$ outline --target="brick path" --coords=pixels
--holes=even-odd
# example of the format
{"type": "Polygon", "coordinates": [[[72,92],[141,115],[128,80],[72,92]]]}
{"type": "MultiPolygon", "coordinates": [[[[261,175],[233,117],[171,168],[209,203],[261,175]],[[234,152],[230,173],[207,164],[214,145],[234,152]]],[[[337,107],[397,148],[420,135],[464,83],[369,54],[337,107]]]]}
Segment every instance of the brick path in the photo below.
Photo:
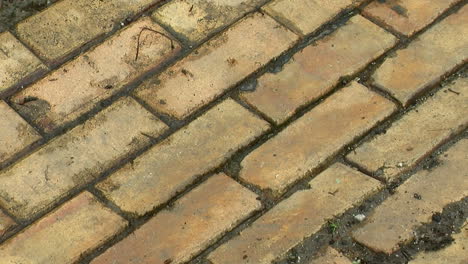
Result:
{"type": "Polygon", "coordinates": [[[5,31],[0,34],[0,264],[73,263],[141,263],[164,264],[187,263],[237,264],[298,263],[372,264],[383,263],[467,263],[468,163],[468,9],[467,0],[216,0],[137,0],[131,1],[61,0],[13,25],[0,25],[5,31]],[[430,235],[445,226],[442,240],[430,240],[430,235]]]}

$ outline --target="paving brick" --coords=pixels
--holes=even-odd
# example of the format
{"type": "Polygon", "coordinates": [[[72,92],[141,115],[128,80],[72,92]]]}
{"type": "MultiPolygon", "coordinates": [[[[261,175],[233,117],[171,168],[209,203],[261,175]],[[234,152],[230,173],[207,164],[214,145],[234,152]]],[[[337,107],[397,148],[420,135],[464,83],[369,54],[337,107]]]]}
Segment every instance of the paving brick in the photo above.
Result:
{"type": "Polygon", "coordinates": [[[97,186],[105,195],[108,199],[112,201],[125,211],[142,215],[167,201],[177,193],[181,191],[201,175],[217,167],[229,158],[235,151],[251,142],[268,128],[268,124],[255,116],[233,101],[228,99],[215,107],[153,148],[113,174],[97,186]]]}
{"type": "Polygon", "coordinates": [[[396,38],[359,15],[354,17],[344,26],[331,35],[304,49],[295,55],[289,63],[285,65],[282,71],[275,74],[269,72],[258,79],[258,84],[254,92],[245,92],[241,94],[242,98],[278,123],[283,122],[295,112],[296,108],[322,96],[333,88],[342,76],[349,76],[355,74],[369,63],[395,44],[396,38]],[[316,66],[325,63],[323,67],[316,66]]]}
{"type": "Polygon", "coordinates": [[[460,0],[387,0],[383,1],[374,1],[367,6],[363,11],[364,14],[383,23],[387,26],[405,35],[410,36],[417,32],[432,22],[440,15],[459,1],[460,0]]]}
{"type": "Polygon", "coordinates": [[[342,255],[334,249],[330,247],[329,247],[323,252],[319,253],[319,256],[308,263],[309,264],[352,264],[351,261],[342,255]]]}
{"type": "Polygon", "coordinates": [[[431,264],[450,263],[459,264],[468,263],[468,222],[466,222],[460,233],[456,234],[452,236],[454,240],[451,245],[438,251],[420,253],[415,259],[409,262],[409,264],[431,264]]]}
{"type": "Polygon", "coordinates": [[[242,179],[258,186],[263,189],[271,189],[276,194],[281,194],[289,186],[306,175],[334,156],[345,146],[363,134],[390,115],[396,109],[393,104],[377,94],[370,91],[354,81],[350,86],[339,91],[287,127],[277,135],[250,153],[241,163],[242,168],[240,174],[242,179]]]}
{"type": "Polygon", "coordinates": [[[125,98],[118,101],[83,124],[60,136],[26,158],[0,173],[0,205],[7,209],[10,213],[22,219],[28,218],[49,208],[53,203],[62,198],[71,190],[79,187],[95,179],[104,171],[115,165],[129,154],[148,144],[150,140],[146,135],[156,137],[165,130],[166,126],[130,98],[125,98]]]}
{"type": "Polygon", "coordinates": [[[15,85],[18,84],[32,76],[45,70],[46,68],[37,58],[12,35],[9,32],[0,33],[0,95],[2,95],[15,85]]]}
{"type": "Polygon", "coordinates": [[[62,0],[39,13],[24,20],[17,25],[16,30],[20,39],[21,39],[36,51],[41,57],[52,62],[58,61],[75,50],[94,39],[106,33],[108,33],[119,23],[127,18],[131,18],[136,14],[152,4],[161,0],[140,0],[126,1],[120,0],[116,1],[106,0],[62,0]]]}
{"type": "Polygon", "coordinates": [[[12,102],[20,102],[27,98],[37,98],[38,100],[28,104],[16,105],[18,110],[31,118],[36,124],[47,132],[51,132],[55,129],[77,118],[97,105],[99,101],[106,99],[123,89],[125,85],[134,80],[147,71],[159,65],[176,54],[179,48],[172,50],[170,42],[166,37],[147,30],[142,32],[142,28],[147,27],[161,32],[165,32],[148,18],[143,18],[120,32],[99,46],[65,65],[35,84],[15,95],[12,102]],[[137,40],[141,32],[140,46],[138,60],[136,60],[137,40]]]}
{"type": "Polygon", "coordinates": [[[441,212],[446,205],[460,200],[468,195],[468,181],[465,180],[468,176],[468,139],[464,139],[448,150],[445,154],[440,156],[440,165],[429,171],[425,170],[421,171],[410,177],[407,181],[397,188],[396,193],[383,202],[368,218],[364,226],[356,230],[353,234],[354,239],[375,251],[390,254],[399,248],[399,245],[409,242],[412,239],[417,228],[424,224],[432,221],[432,215],[437,212],[441,212]]]}
{"type": "Polygon", "coordinates": [[[170,2],[159,8],[153,13],[153,17],[162,24],[170,28],[192,42],[197,42],[204,39],[213,33],[231,24],[245,14],[253,10],[268,0],[239,0],[235,1],[229,0],[207,0],[203,1],[195,0],[176,0],[170,2]]]}
{"type": "Polygon", "coordinates": [[[0,100],[0,163],[12,157],[19,152],[34,143],[41,139],[41,136],[25,121],[12,109],[3,101],[0,100]]]}
{"type": "Polygon", "coordinates": [[[216,98],[270,61],[292,46],[298,37],[277,23],[270,17],[256,13],[240,21],[221,34],[203,45],[191,54],[168,69],[160,75],[156,76],[145,83],[135,93],[150,106],[162,112],[180,119],[185,117],[216,98]]]}
{"type": "Polygon", "coordinates": [[[6,215],[1,211],[0,212],[0,239],[1,239],[3,235],[13,228],[16,224],[11,218],[6,215]]]}
{"type": "Polygon", "coordinates": [[[126,221],[105,207],[88,192],[84,192],[66,203],[53,212],[47,215],[33,224],[16,236],[2,244],[0,247],[0,258],[2,262],[10,264],[17,263],[74,263],[79,259],[81,255],[97,247],[112,237],[126,226],[126,221]]]}
{"type": "Polygon", "coordinates": [[[110,263],[114,264],[147,263],[169,263],[173,264],[184,263],[200,252],[256,210],[260,209],[261,203],[256,200],[256,195],[243,187],[225,175],[221,174],[213,177],[177,201],[172,207],[161,212],[151,219],[139,229],[119,243],[112,247],[92,262],[94,264],[110,263]]]}
{"type": "Polygon", "coordinates": [[[372,76],[375,85],[389,92],[396,98],[406,106],[419,94],[439,81],[443,75],[451,71],[460,65],[466,63],[468,56],[468,5],[466,5],[457,12],[453,14],[432,27],[410,43],[406,48],[397,51],[395,56],[388,58],[372,76]]]}
{"type": "Polygon", "coordinates": [[[281,257],[305,238],[317,232],[331,219],[343,213],[359,203],[369,195],[375,193],[380,187],[379,182],[357,171],[338,163],[333,165],[310,182],[311,189],[297,192],[274,207],[237,236],[222,245],[207,257],[215,264],[221,263],[226,264],[232,263],[237,264],[244,263],[269,264],[274,260],[281,257]]]}
{"type": "Polygon", "coordinates": [[[378,134],[376,137],[360,146],[347,156],[348,159],[358,164],[375,175],[383,178],[389,181],[395,180],[400,174],[413,168],[420,161],[426,157],[438,146],[468,126],[468,78],[463,78],[458,80],[453,84],[447,86],[438,92],[421,105],[409,112],[400,119],[395,122],[384,134],[378,134]]]}
{"type": "Polygon", "coordinates": [[[313,32],[322,25],[331,20],[342,11],[346,9],[355,7],[364,1],[362,0],[335,0],[331,1],[315,0],[275,0],[265,6],[263,9],[272,16],[299,34],[306,35],[313,32]]]}

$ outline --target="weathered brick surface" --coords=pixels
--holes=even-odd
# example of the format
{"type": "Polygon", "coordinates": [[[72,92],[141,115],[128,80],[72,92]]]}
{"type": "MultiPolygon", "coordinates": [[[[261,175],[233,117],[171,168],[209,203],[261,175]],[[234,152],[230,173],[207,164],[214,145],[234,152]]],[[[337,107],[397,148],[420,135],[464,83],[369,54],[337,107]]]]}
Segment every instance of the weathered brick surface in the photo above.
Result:
{"type": "Polygon", "coordinates": [[[307,237],[317,232],[330,219],[344,212],[378,189],[380,185],[377,181],[341,164],[335,164],[314,179],[310,182],[311,190],[299,191],[279,204],[257,220],[249,227],[241,232],[239,236],[235,237],[219,247],[207,257],[215,264],[237,264],[244,263],[269,264],[274,260],[282,256],[290,249],[307,237]]]}
{"type": "Polygon", "coordinates": [[[144,134],[156,137],[167,127],[129,97],[115,103],[85,123],[73,129],[66,134],[55,139],[36,152],[0,173],[0,205],[6,208],[12,214],[23,219],[28,218],[50,207],[54,202],[63,197],[73,188],[82,186],[97,178],[100,173],[116,164],[130,153],[148,144],[150,139],[144,134]]]}
{"type": "Polygon", "coordinates": [[[255,210],[258,210],[261,206],[260,202],[256,200],[256,195],[247,190],[224,174],[213,176],[207,181],[180,199],[170,208],[159,213],[139,229],[125,239],[109,249],[91,263],[96,264],[113,263],[111,264],[169,263],[173,264],[184,263],[209,245],[227,231],[231,229],[255,210]]]}
{"type": "Polygon", "coordinates": [[[46,67],[25,47],[12,35],[8,32],[0,33],[0,96],[13,86],[23,81],[29,77],[46,69],[46,67]]]}
{"type": "Polygon", "coordinates": [[[297,36],[286,29],[267,16],[256,13],[240,21],[218,36],[211,40],[160,75],[149,80],[137,90],[136,95],[152,107],[160,111],[178,118],[184,118],[223,93],[290,47],[297,40],[297,36]]]}
{"type": "Polygon", "coordinates": [[[235,1],[229,0],[207,0],[203,1],[195,0],[174,0],[166,4],[154,12],[153,16],[157,21],[173,30],[192,42],[197,42],[207,37],[211,34],[225,27],[252,10],[266,2],[266,0],[239,0],[235,1]]]}
{"type": "Polygon", "coordinates": [[[252,141],[268,128],[268,124],[255,116],[233,101],[228,99],[215,107],[176,133],[112,175],[97,186],[105,195],[109,199],[126,211],[142,215],[168,200],[195,180],[198,176],[215,168],[225,161],[237,150],[252,141]]]}
{"type": "Polygon", "coordinates": [[[12,109],[3,101],[0,100],[0,164],[4,161],[11,157],[15,154],[29,146],[40,139],[42,137],[25,121],[12,109]]]}
{"type": "Polygon", "coordinates": [[[396,56],[388,58],[375,73],[372,77],[375,85],[387,91],[405,105],[406,105],[416,96],[427,88],[439,81],[443,75],[449,72],[456,67],[465,63],[468,57],[468,5],[466,5],[456,13],[448,17],[431,28],[409,44],[408,47],[397,51],[396,56]]]}
{"type": "Polygon", "coordinates": [[[264,189],[270,189],[280,194],[290,185],[312,171],[337,153],[345,146],[387,117],[395,110],[395,106],[384,98],[370,91],[366,87],[354,82],[350,86],[344,88],[335,94],[287,127],[277,135],[256,149],[241,162],[242,169],[239,177],[264,189]]]}
{"type": "Polygon", "coordinates": [[[285,65],[282,71],[276,74],[268,73],[260,77],[255,91],[242,93],[241,97],[278,123],[282,122],[293,114],[296,108],[318,98],[333,88],[338,82],[340,77],[353,75],[395,44],[396,38],[359,15],[354,17],[346,24],[331,35],[304,49],[293,57],[289,63],[285,65]],[[325,61],[326,65],[317,67],[325,61]]]}
{"type": "Polygon", "coordinates": [[[330,247],[329,247],[323,252],[319,253],[318,257],[307,263],[309,264],[351,264],[351,261],[342,255],[334,249],[330,247]]]}
{"type": "Polygon", "coordinates": [[[19,37],[30,46],[42,57],[50,61],[56,61],[85,44],[103,34],[111,31],[117,23],[121,22],[126,18],[132,16],[151,4],[159,2],[159,0],[137,0],[129,1],[119,0],[115,1],[105,0],[64,0],[58,2],[45,10],[19,23],[16,29],[19,37]]]}
{"type": "Polygon", "coordinates": [[[171,49],[170,40],[163,36],[147,30],[141,31],[144,26],[161,32],[165,32],[148,18],[144,18],[124,29],[108,40],[91,51],[66,64],[40,81],[17,94],[12,100],[20,103],[24,98],[31,97],[39,99],[23,105],[16,105],[19,111],[30,117],[36,124],[47,132],[50,132],[66,123],[75,119],[91,109],[100,101],[109,97],[122,89],[127,84],[148,70],[159,65],[166,60],[172,57],[178,50],[179,46],[175,49],[171,49]],[[136,61],[137,40],[141,32],[140,47],[138,59],[136,61]]]}
{"type": "Polygon", "coordinates": [[[1,239],[3,235],[16,225],[14,221],[9,217],[6,215],[1,211],[0,212],[0,239],[1,239]]]}
{"type": "Polygon", "coordinates": [[[421,160],[429,155],[435,148],[455,134],[459,132],[468,126],[468,78],[463,78],[456,81],[453,85],[449,85],[438,92],[421,105],[409,112],[387,129],[386,133],[377,135],[374,139],[363,144],[348,155],[347,158],[352,161],[378,176],[390,181],[394,180],[403,172],[410,170],[421,160]]]}
{"type": "Polygon", "coordinates": [[[413,260],[408,263],[411,264],[437,264],[446,263],[461,264],[468,263],[468,222],[466,222],[460,233],[456,234],[452,236],[454,240],[451,245],[438,251],[421,253],[413,260]]]}
{"type": "Polygon", "coordinates": [[[299,34],[304,35],[311,33],[317,29],[322,25],[333,18],[345,9],[354,7],[360,4],[364,0],[335,0],[331,1],[315,0],[274,0],[263,8],[268,13],[299,34]]]}
{"type": "Polygon", "coordinates": [[[376,251],[390,254],[399,248],[399,244],[405,243],[413,238],[415,230],[424,223],[430,222],[433,214],[437,212],[441,212],[444,207],[450,203],[455,202],[460,200],[468,195],[468,181],[466,180],[468,176],[468,139],[463,139],[447,151],[439,158],[440,162],[439,166],[429,171],[425,170],[419,172],[412,176],[396,190],[395,194],[391,196],[378,207],[370,216],[364,226],[356,230],[353,234],[354,238],[359,242],[376,251]]]}
{"type": "Polygon", "coordinates": [[[435,20],[442,13],[458,2],[460,0],[387,0],[385,1],[374,1],[367,6],[363,11],[363,13],[383,23],[393,29],[405,35],[410,36],[422,29],[427,25],[435,20]]]}
{"type": "Polygon", "coordinates": [[[53,212],[34,223],[21,233],[4,243],[0,247],[0,256],[1,262],[6,264],[25,263],[74,263],[79,259],[81,255],[97,247],[123,229],[126,225],[126,221],[105,207],[88,192],[84,192],[66,203],[53,212]]]}

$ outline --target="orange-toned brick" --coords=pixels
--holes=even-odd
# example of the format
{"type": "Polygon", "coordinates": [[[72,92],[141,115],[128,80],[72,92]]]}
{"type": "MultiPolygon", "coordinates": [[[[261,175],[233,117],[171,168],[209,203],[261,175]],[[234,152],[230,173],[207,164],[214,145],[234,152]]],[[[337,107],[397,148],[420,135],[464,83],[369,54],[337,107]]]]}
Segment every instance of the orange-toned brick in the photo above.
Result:
{"type": "Polygon", "coordinates": [[[258,79],[258,84],[255,91],[242,93],[241,97],[253,106],[273,119],[276,123],[281,123],[293,114],[298,107],[320,97],[333,88],[338,82],[340,77],[353,75],[379,56],[395,44],[396,38],[379,27],[358,15],[354,17],[345,25],[332,34],[312,45],[307,47],[293,57],[289,63],[285,65],[282,71],[275,74],[269,72],[258,79]]]}
{"type": "Polygon", "coordinates": [[[468,4],[455,13],[451,15],[432,27],[410,43],[407,47],[396,52],[396,56],[390,57],[382,64],[372,76],[375,85],[389,92],[405,106],[419,94],[439,81],[443,75],[451,71],[458,66],[466,63],[468,56],[468,4]]]}
{"type": "Polygon", "coordinates": [[[323,172],[310,182],[311,190],[299,191],[280,203],[258,219],[253,224],[231,240],[222,245],[207,257],[215,264],[239,264],[244,263],[269,264],[274,260],[281,257],[305,238],[317,232],[331,219],[343,213],[359,203],[369,195],[375,193],[380,187],[379,182],[357,171],[338,163],[323,172]]]}
{"type": "Polygon", "coordinates": [[[170,208],[159,213],[132,234],[108,250],[91,263],[96,264],[112,264],[169,263],[173,264],[184,263],[204,249],[225,233],[247,217],[254,211],[260,209],[261,205],[256,199],[256,195],[243,187],[224,174],[214,176],[179,200],[170,208]]]}
{"type": "Polygon", "coordinates": [[[12,102],[21,102],[22,98],[31,97],[37,98],[42,102],[42,106],[37,111],[34,104],[17,105],[18,110],[31,118],[36,124],[47,132],[51,131],[77,118],[97,105],[101,101],[122,90],[124,86],[147,71],[159,65],[174,55],[180,47],[171,50],[171,41],[165,37],[148,30],[142,31],[142,28],[147,27],[161,32],[165,32],[148,18],[144,18],[119,32],[113,37],[94,49],[80,56],[76,59],[66,64],[40,81],[15,95],[12,102]],[[139,55],[136,59],[138,37],[141,32],[139,55]]]}
{"type": "Polygon", "coordinates": [[[264,189],[270,189],[279,194],[286,190],[288,186],[300,179],[334,156],[345,146],[368,131],[378,123],[386,118],[395,110],[395,106],[384,98],[353,81],[350,86],[344,88],[330,97],[319,105],[291,124],[278,134],[249,154],[241,163],[242,169],[240,173],[241,178],[264,189]]]}
{"type": "Polygon", "coordinates": [[[352,161],[378,176],[390,181],[395,180],[400,174],[413,168],[418,162],[426,157],[438,146],[468,126],[468,78],[463,78],[444,88],[431,97],[425,102],[409,112],[387,129],[386,134],[380,134],[370,141],[363,144],[348,155],[347,158],[352,161]]]}
{"type": "Polygon", "coordinates": [[[310,264],[351,264],[351,261],[329,246],[324,252],[320,252],[318,256],[314,259],[307,263],[310,264]]]}
{"type": "Polygon", "coordinates": [[[153,16],[157,21],[173,30],[192,42],[197,42],[204,39],[213,33],[229,25],[239,18],[266,2],[268,0],[239,0],[235,1],[229,0],[209,0],[205,1],[191,0],[175,0],[169,2],[154,12],[153,16]]]}
{"type": "Polygon", "coordinates": [[[440,15],[459,1],[460,0],[386,0],[384,1],[374,1],[367,6],[363,11],[363,13],[383,23],[393,29],[405,35],[410,36],[422,29],[427,25],[432,22],[440,15]]]}
{"type": "Polygon", "coordinates": [[[411,264],[435,264],[448,263],[459,264],[468,263],[468,222],[466,222],[460,233],[456,234],[452,236],[454,240],[451,245],[438,251],[432,251],[421,253],[413,260],[408,263],[411,264]]]}
{"type": "Polygon", "coordinates": [[[102,35],[111,31],[115,26],[126,18],[130,18],[152,4],[161,0],[138,0],[126,1],[120,0],[116,1],[104,0],[62,0],[53,5],[41,12],[19,23],[16,29],[18,36],[38,53],[42,57],[53,62],[59,60],[90,41],[102,35]]]}
{"type": "Polygon", "coordinates": [[[235,151],[251,142],[268,128],[268,123],[258,118],[230,99],[228,99],[207,112],[184,128],[172,135],[167,139],[116,172],[97,186],[108,199],[112,201],[125,211],[142,215],[167,201],[194,181],[199,176],[217,167],[229,158],[235,151]]]}
{"type": "Polygon", "coordinates": [[[6,215],[1,211],[0,212],[0,239],[1,239],[3,235],[16,225],[14,221],[9,217],[6,215]]]}
{"type": "Polygon", "coordinates": [[[55,139],[36,152],[0,173],[0,205],[7,209],[10,213],[21,219],[27,219],[49,208],[54,202],[66,196],[69,191],[82,186],[97,178],[104,171],[115,165],[129,154],[148,144],[150,140],[146,135],[156,137],[168,127],[144,109],[132,99],[125,98],[118,101],[83,124],[73,129],[67,133],[55,139]]]}
{"type": "Polygon", "coordinates": [[[417,173],[399,187],[397,189],[395,194],[391,196],[385,201],[368,217],[365,225],[353,232],[353,236],[357,241],[378,252],[382,252],[390,254],[399,248],[399,245],[408,242],[414,237],[414,233],[418,227],[425,223],[432,221],[432,215],[437,212],[441,212],[444,207],[449,204],[460,200],[468,195],[468,181],[466,180],[468,176],[468,139],[463,139],[445,153],[440,158],[440,165],[430,171],[424,170],[417,173]]]}
{"type": "Polygon", "coordinates": [[[6,92],[12,87],[23,82],[30,77],[45,70],[46,68],[38,59],[12,35],[9,32],[0,33],[0,96],[6,92]]]}
{"type": "Polygon", "coordinates": [[[0,163],[10,158],[22,150],[26,148],[40,139],[42,138],[37,132],[12,109],[4,102],[0,100],[0,163]]]}
{"type": "Polygon", "coordinates": [[[306,35],[313,32],[328,21],[332,19],[342,11],[346,9],[355,7],[364,1],[362,0],[335,0],[331,1],[315,0],[274,0],[263,8],[268,13],[296,32],[302,35],[306,35]]]}
{"type": "Polygon", "coordinates": [[[3,263],[58,263],[69,264],[74,263],[79,259],[81,255],[97,247],[112,237],[126,226],[126,221],[105,207],[88,192],[84,192],[66,203],[53,212],[47,215],[30,226],[21,233],[4,243],[0,247],[0,258],[3,263]]]}
{"type": "Polygon", "coordinates": [[[216,98],[248,76],[292,46],[298,37],[277,23],[270,17],[256,13],[240,21],[221,34],[203,45],[187,57],[165,71],[160,76],[156,76],[145,83],[135,93],[150,106],[160,111],[180,119],[184,118],[216,98]]]}

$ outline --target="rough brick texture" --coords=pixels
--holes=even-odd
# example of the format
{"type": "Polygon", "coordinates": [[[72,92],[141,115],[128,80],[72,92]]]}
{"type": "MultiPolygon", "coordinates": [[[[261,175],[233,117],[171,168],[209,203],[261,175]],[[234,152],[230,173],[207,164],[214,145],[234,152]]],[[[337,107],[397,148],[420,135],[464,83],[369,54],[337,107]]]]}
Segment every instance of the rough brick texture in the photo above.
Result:
{"type": "Polygon", "coordinates": [[[0,247],[0,258],[2,262],[6,264],[23,263],[58,263],[69,264],[74,263],[79,259],[81,255],[95,248],[112,237],[126,226],[126,221],[106,208],[89,193],[85,192],[66,203],[53,212],[33,224],[18,235],[2,244],[0,247]]]}
{"type": "Polygon", "coordinates": [[[25,121],[12,109],[3,101],[0,100],[0,164],[13,156],[17,153],[39,140],[42,137],[25,121]]]}
{"type": "Polygon", "coordinates": [[[159,2],[161,0],[134,0],[130,1],[120,0],[115,1],[107,0],[64,0],[58,2],[50,7],[34,16],[30,17],[17,25],[16,29],[20,38],[30,46],[42,57],[50,61],[54,62],[61,59],[73,51],[90,41],[105,33],[109,32],[119,23],[132,16],[151,4],[159,2]]]}
{"type": "Polygon", "coordinates": [[[358,164],[375,175],[390,181],[394,180],[403,172],[410,170],[421,160],[426,157],[439,145],[468,126],[468,78],[461,78],[451,85],[445,87],[421,105],[409,112],[387,129],[386,133],[377,135],[375,138],[359,147],[352,152],[347,156],[348,159],[358,164]]]}
{"type": "Polygon", "coordinates": [[[261,205],[256,199],[256,195],[247,190],[224,174],[214,176],[179,200],[170,208],[159,213],[139,229],[122,241],[109,249],[95,260],[92,264],[102,264],[107,263],[112,264],[169,263],[173,264],[184,263],[209,245],[227,231],[231,229],[255,210],[259,209],[261,205]]]}
{"type": "Polygon", "coordinates": [[[150,139],[144,134],[156,137],[165,130],[166,126],[130,98],[125,98],[115,103],[82,125],[75,128],[64,135],[57,138],[26,158],[17,163],[13,166],[0,172],[0,205],[4,207],[14,215],[23,219],[28,218],[48,208],[57,200],[64,197],[70,190],[84,185],[95,179],[105,170],[115,165],[129,154],[148,144],[150,139]]]}
{"type": "Polygon", "coordinates": [[[0,240],[5,233],[6,233],[16,225],[14,221],[9,217],[6,215],[1,211],[0,212],[0,240]]]}
{"type": "Polygon", "coordinates": [[[306,263],[311,264],[352,264],[351,261],[329,246],[324,252],[319,253],[319,255],[314,259],[309,262],[306,263]]]}
{"type": "Polygon", "coordinates": [[[355,16],[345,25],[329,36],[320,40],[315,44],[307,47],[293,57],[289,63],[284,66],[282,71],[278,73],[268,73],[260,77],[255,91],[242,93],[241,97],[253,106],[271,118],[276,122],[280,123],[293,114],[296,108],[322,96],[333,88],[342,76],[350,76],[354,74],[395,44],[396,39],[390,34],[360,16],[355,16]],[[316,67],[326,60],[328,64],[324,67],[316,67]]]}
{"type": "Polygon", "coordinates": [[[113,174],[97,186],[107,197],[125,211],[142,215],[168,200],[195,180],[199,176],[217,167],[231,156],[237,150],[252,141],[268,128],[268,124],[253,115],[232,100],[227,100],[216,106],[181,130],[172,135],[167,139],[154,147],[138,158],[113,174]]]}
{"type": "Polygon", "coordinates": [[[171,49],[170,40],[163,36],[147,30],[141,31],[144,26],[161,32],[165,32],[148,18],[144,18],[121,31],[94,49],[80,56],[76,59],[66,64],[40,81],[15,95],[12,102],[21,102],[24,98],[33,97],[38,100],[22,105],[15,105],[19,111],[30,117],[36,124],[48,133],[70,121],[74,120],[97,105],[99,101],[103,100],[120,91],[127,84],[150,69],[157,66],[174,55],[179,50],[176,42],[176,49],[171,49]],[[137,42],[141,32],[139,55],[136,61],[137,42]]]}
{"type": "Polygon", "coordinates": [[[46,68],[38,59],[12,35],[8,32],[0,33],[0,96],[1,96],[10,90],[14,85],[18,85],[34,75],[44,71],[46,68]]]}
{"type": "Polygon", "coordinates": [[[467,61],[468,55],[468,5],[466,5],[456,13],[446,18],[425,32],[412,42],[407,47],[397,51],[395,56],[388,58],[375,73],[372,77],[375,85],[389,92],[404,105],[406,105],[419,94],[439,81],[443,75],[451,71],[458,66],[463,64],[467,61]]]}
{"type": "Polygon", "coordinates": [[[279,204],[262,216],[240,234],[219,247],[207,257],[215,264],[239,264],[244,263],[269,264],[274,260],[282,256],[290,249],[307,237],[318,231],[329,220],[355,205],[374,192],[379,188],[379,182],[341,164],[335,164],[315,178],[309,183],[312,189],[297,192],[279,204]]]}
{"type": "Polygon", "coordinates": [[[207,0],[203,1],[195,0],[175,0],[169,2],[154,12],[153,17],[162,24],[170,28],[175,32],[182,35],[186,39],[192,42],[197,42],[206,38],[214,32],[218,31],[232,23],[236,20],[267,1],[265,0],[242,0],[238,1],[226,0],[207,0]]]}
{"type": "Polygon", "coordinates": [[[157,110],[180,119],[189,115],[214,99],[277,56],[290,47],[297,40],[297,36],[277,23],[270,17],[256,13],[240,21],[218,36],[206,43],[173,66],[169,68],[162,74],[151,79],[138,89],[136,95],[157,110]]]}
{"type": "Polygon", "coordinates": [[[390,254],[399,248],[399,245],[408,242],[413,238],[415,230],[424,223],[432,222],[432,215],[437,212],[441,212],[444,207],[450,203],[455,202],[460,200],[468,195],[468,181],[466,180],[468,176],[468,139],[463,139],[451,148],[440,157],[440,165],[430,171],[424,170],[417,173],[411,177],[397,189],[395,194],[391,196],[378,207],[367,220],[366,224],[353,233],[354,238],[359,242],[376,251],[390,254]]]}
{"type": "Polygon", "coordinates": [[[280,194],[291,184],[305,176],[339,152],[342,148],[386,118],[395,110],[395,106],[390,102],[377,94],[370,91],[354,81],[350,86],[344,88],[333,95],[319,105],[287,127],[277,135],[250,153],[241,163],[242,169],[239,176],[244,180],[257,185],[263,189],[270,189],[280,194]]]}

